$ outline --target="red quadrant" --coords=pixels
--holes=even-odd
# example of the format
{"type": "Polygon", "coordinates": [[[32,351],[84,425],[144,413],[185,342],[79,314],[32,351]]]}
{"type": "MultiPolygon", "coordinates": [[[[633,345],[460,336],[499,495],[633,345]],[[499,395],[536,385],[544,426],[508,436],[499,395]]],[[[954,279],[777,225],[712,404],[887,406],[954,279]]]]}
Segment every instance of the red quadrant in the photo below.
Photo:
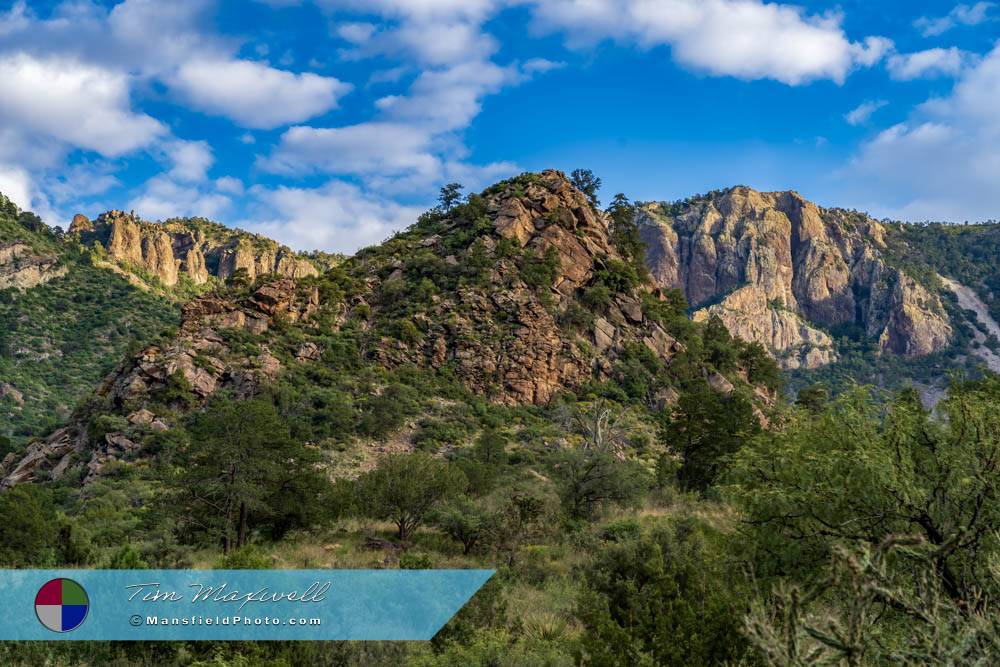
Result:
{"type": "Polygon", "coordinates": [[[45,584],[39,591],[36,597],[35,605],[62,605],[62,582],[59,578],[45,584]]]}

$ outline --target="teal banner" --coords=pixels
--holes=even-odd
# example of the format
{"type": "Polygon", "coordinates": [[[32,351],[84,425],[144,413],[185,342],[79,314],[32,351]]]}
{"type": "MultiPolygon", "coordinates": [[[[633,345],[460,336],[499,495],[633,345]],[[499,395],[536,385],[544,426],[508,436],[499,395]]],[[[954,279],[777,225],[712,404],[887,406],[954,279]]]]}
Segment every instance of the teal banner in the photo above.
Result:
{"type": "Polygon", "coordinates": [[[0,640],[429,640],[493,574],[494,570],[0,570],[0,594],[5,599],[0,615],[0,640]]]}

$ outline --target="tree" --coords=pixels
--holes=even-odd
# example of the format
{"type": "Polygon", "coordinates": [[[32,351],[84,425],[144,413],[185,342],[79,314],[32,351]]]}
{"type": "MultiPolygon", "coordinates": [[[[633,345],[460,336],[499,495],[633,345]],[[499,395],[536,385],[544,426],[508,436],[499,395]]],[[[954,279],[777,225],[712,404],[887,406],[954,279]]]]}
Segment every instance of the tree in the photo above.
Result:
{"type": "Polygon", "coordinates": [[[824,385],[818,383],[800,390],[796,399],[796,404],[813,413],[819,413],[826,405],[829,399],[829,392],[824,385]]]}
{"type": "Polygon", "coordinates": [[[971,605],[979,594],[990,596],[1000,593],[990,572],[993,560],[1000,556],[1000,409],[1000,378],[992,375],[976,383],[954,383],[947,399],[939,404],[940,419],[923,407],[913,391],[899,395],[887,406],[877,404],[868,390],[857,388],[843,393],[814,414],[802,410],[780,429],[751,441],[735,455],[725,489],[744,509],[757,571],[764,576],[810,577],[826,563],[832,546],[839,543],[852,548],[874,548],[890,535],[916,535],[934,549],[934,567],[944,593],[956,603],[971,605]]]}
{"type": "Polygon", "coordinates": [[[507,457],[505,449],[506,447],[506,440],[501,433],[493,429],[488,429],[483,431],[477,440],[475,446],[475,454],[479,461],[489,466],[498,466],[506,463],[507,457]]]}
{"type": "Polygon", "coordinates": [[[601,186],[601,179],[595,176],[591,170],[587,169],[575,169],[571,174],[571,183],[582,193],[586,196],[588,200],[595,208],[601,205],[597,197],[597,193],[601,186]]]}
{"type": "Polygon", "coordinates": [[[694,518],[684,517],[636,536],[629,530],[609,537],[581,569],[584,589],[574,612],[586,631],[581,635],[582,665],[695,665],[746,664],[745,659],[750,657],[750,644],[742,637],[741,618],[749,596],[741,573],[729,563],[712,530],[694,518]]]}
{"type": "Polygon", "coordinates": [[[324,494],[329,490],[329,483],[315,465],[320,457],[316,451],[290,437],[288,426],[271,403],[261,400],[237,401],[227,397],[218,397],[189,425],[192,438],[185,467],[170,472],[165,481],[171,492],[168,502],[185,524],[207,532],[219,541],[225,553],[246,545],[251,527],[269,527],[279,535],[291,527],[312,525],[318,522],[324,494]]]}
{"type": "Polygon", "coordinates": [[[774,359],[760,342],[742,343],[738,357],[740,364],[745,372],[749,383],[757,385],[762,385],[771,389],[776,389],[780,386],[782,381],[779,369],[774,359]]]}
{"type": "Polygon", "coordinates": [[[647,244],[641,240],[638,226],[636,222],[636,206],[622,193],[617,193],[606,211],[611,219],[611,236],[613,244],[618,251],[634,268],[641,282],[649,282],[650,274],[646,260],[647,244]]]}
{"type": "Polygon", "coordinates": [[[727,397],[712,388],[703,380],[699,379],[698,383],[680,396],[669,420],[661,430],[661,437],[681,458],[681,464],[678,474],[678,483],[683,490],[705,490],[715,482],[722,470],[727,457],[735,452],[746,442],[761,430],[759,421],[753,411],[753,406],[745,399],[735,393],[727,397]]]}
{"type": "Polygon", "coordinates": [[[41,565],[56,546],[59,528],[51,492],[47,489],[31,484],[21,484],[5,491],[0,497],[0,563],[8,567],[20,568],[41,565]]]}
{"type": "Polygon", "coordinates": [[[451,183],[441,187],[438,199],[441,209],[446,212],[452,210],[462,199],[461,191],[464,187],[458,183],[451,183]]]}
{"type": "Polygon", "coordinates": [[[514,566],[520,546],[538,532],[545,513],[544,502],[538,496],[515,488],[500,489],[493,493],[488,500],[487,506],[491,514],[487,524],[487,536],[491,544],[498,552],[506,554],[508,567],[514,566]]]}
{"type": "Polygon", "coordinates": [[[971,610],[957,604],[944,593],[935,565],[938,554],[919,537],[890,536],[874,547],[862,546],[855,550],[836,547],[825,575],[812,585],[783,587],[764,600],[754,601],[745,620],[745,633],[770,665],[833,664],[861,665],[866,664],[982,665],[1000,663],[1000,614],[993,604],[971,610]],[[883,640],[892,615],[906,619],[896,627],[892,642],[883,640]]]}
{"type": "Polygon", "coordinates": [[[475,501],[465,496],[461,496],[445,502],[431,517],[431,522],[440,530],[460,543],[463,548],[463,554],[468,555],[472,549],[487,533],[492,516],[482,502],[475,501]]]}
{"type": "Polygon", "coordinates": [[[561,451],[556,457],[551,475],[557,485],[557,490],[565,512],[572,519],[586,519],[592,517],[601,506],[609,502],[628,503],[637,500],[648,487],[648,475],[639,463],[620,459],[608,450],[570,448],[561,451]]]}
{"type": "Polygon", "coordinates": [[[353,493],[356,510],[363,516],[379,520],[389,520],[397,526],[399,539],[404,542],[408,540],[423,520],[428,511],[437,503],[464,491],[468,484],[463,473],[456,467],[420,451],[411,454],[403,453],[391,453],[380,459],[376,468],[360,476],[353,484],[353,493]]]}

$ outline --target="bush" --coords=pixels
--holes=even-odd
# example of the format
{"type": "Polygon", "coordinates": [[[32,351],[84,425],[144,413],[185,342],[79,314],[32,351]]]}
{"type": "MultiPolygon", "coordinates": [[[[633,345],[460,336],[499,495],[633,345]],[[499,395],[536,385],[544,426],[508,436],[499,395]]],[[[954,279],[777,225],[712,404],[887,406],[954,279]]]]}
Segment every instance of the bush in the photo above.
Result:
{"type": "Polygon", "coordinates": [[[579,598],[575,613],[585,629],[581,642],[583,663],[599,665],[701,665],[738,664],[751,656],[751,647],[742,634],[742,616],[750,596],[738,572],[731,567],[711,530],[694,519],[682,518],[649,533],[636,536],[622,534],[620,540],[606,544],[582,569],[585,591],[579,598]]]}
{"type": "Polygon", "coordinates": [[[51,492],[47,489],[32,484],[22,484],[5,491],[0,497],[0,562],[7,566],[21,568],[43,565],[52,558],[58,538],[59,530],[51,492]]]}

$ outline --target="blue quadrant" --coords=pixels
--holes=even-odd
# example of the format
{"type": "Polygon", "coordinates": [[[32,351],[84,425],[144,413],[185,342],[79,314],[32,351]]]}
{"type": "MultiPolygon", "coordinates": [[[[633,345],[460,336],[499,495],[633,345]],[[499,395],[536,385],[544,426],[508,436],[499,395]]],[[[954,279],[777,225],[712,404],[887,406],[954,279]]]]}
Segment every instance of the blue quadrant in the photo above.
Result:
{"type": "Polygon", "coordinates": [[[72,630],[76,628],[83,622],[87,615],[88,611],[88,605],[62,605],[62,629],[64,632],[72,630]]]}

